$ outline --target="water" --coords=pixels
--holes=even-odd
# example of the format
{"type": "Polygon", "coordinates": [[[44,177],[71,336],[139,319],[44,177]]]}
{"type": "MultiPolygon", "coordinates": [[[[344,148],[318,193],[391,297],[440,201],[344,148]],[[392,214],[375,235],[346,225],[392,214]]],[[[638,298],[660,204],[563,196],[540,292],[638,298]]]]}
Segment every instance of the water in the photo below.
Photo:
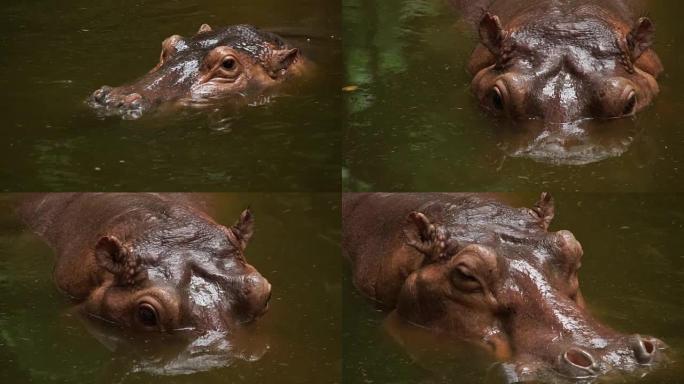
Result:
{"type": "Polygon", "coordinates": [[[213,217],[229,225],[246,205],[252,205],[258,228],[246,256],[274,286],[270,312],[246,332],[233,359],[218,362],[217,367],[186,375],[161,375],[154,370],[157,357],[174,353],[171,341],[154,337],[135,339],[81,317],[51,281],[52,251],[12,216],[13,196],[0,195],[0,382],[206,383],[484,383],[493,362],[488,354],[463,343],[406,326],[375,308],[352,287],[348,267],[342,268],[339,246],[339,195],[312,192],[384,190],[403,191],[536,191],[511,197],[523,206],[535,201],[540,189],[555,191],[558,213],[553,229],[571,229],[586,249],[580,285],[593,313],[603,322],[623,332],[639,332],[660,337],[672,347],[673,365],[644,377],[643,383],[678,382],[684,375],[681,358],[684,347],[682,302],[684,295],[684,238],[684,202],[669,192],[684,191],[684,124],[678,113],[684,106],[678,91],[684,83],[684,58],[678,47],[684,35],[684,24],[678,20],[684,6],[675,2],[650,2],[648,15],[658,24],[657,49],[667,71],[660,80],[662,92],[653,105],[633,119],[609,123],[594,139],[604,147],[603,160],[591,164],[555,165],[511,156],[520,137],[503,133],[506,125],[481,111],[470,91],[471,78],[464,68],[475,42],[470,30],[442,0],[341,0],[266,0],[228,3],[216,0],[32,1],[4,0],[0,6],[0,191],[198,191],[271,192],[217,195],[223,206],[213,217]],[[265,104],[149,114],[136,121],[98,117],[83,101],[104,83],[115,86],[137,78],[156,64],[162,40],[173,34],[192,35],[203,22],[216,26],[247,23],[278,33],[297,46],[317,66],[315,72],[265,104]],[[619,194],[615,192],[661,192],[665,194],[619,194]],[[571,194],[576,191],[610,194],[571,194]]]}
{"type": "Polygon", "coordinates": [[[73,304],[55,288],[51,276],[53,252],[37,237],[23,228],[13,215],[11,207],[15,198],[5,195],[0,198],[0,344],[0,383],[36,382],[82,383],[87,382],[118,383],[226,383],[340,383],[341,333],[341,293],[339,245],[339,196],[331,194],[221,194],[216,197],[221,208],[212,216],[223,224],[232,224],[243,208],[250,205],[256,220],[256,232],[246,252],[246,258],[273,284],[273,295],[268,313],[249,329],[246,339],[236,344],[238,355],[230,366],[187,375],[163,376],[151,372],[156,358],[172,351],[172,343],[164,343],[160,348],[158,334],[131,342],[132,347],[121,346],[114,351],[112,340],[122,335],[119,331],[82,317],[73,310],[73,304]]]}
{"type": "Polygon", "coordinates": [[[3,119],[0,129],[0,191],[62,190],[191,191],[338,191],[339,187],[342,70],[339,1],[305,0],[292,4],[274,0],[224,3],[216,0],[169,1],[165,0],[90,1],[81,0],[54,1],[3,1],[0,7],[0,107],[3,119]],[[209,110],[188,110],[129,121],[114,117],[101,119],[83,103],[91,92],[103,85],[119,85],[143,75],[157,63],[163,39],[173,34],[192,36],[203,22],[218,26],[247,23],[278,33],[296,45],[318,68],[313,75],[265,105],[209,110]]]}
{"type": "Polygon", "coordinates": [[[344,189],[351,191],[508,191],[537,190],[539,186],[559,191],[603,192],[680,191],[684,188],[682,174],[684,162],[684,125],[678,113],[684,106],[679,90],[684,83],[684,58],[677,42],[684,36],[684,28],[678,16],[683,8],[679,3],[649,2],[648,14],[658,26],[656,48],[667,70],[660,80],[661,93],[653,105],[635,118],[604,124],[593,141],[601,144],[604,160],[586,165],[554,165],[512,156],[522,137],[510,134],[505,124],[484,113],[470,91],[471,76],[466,72],[466,64],[476,41],[470,29],[443,0],[344,0],[343,7],[346,82],[359,88],[345,96],[348,121],[344,134],[344,189]]]}
{"type": "MultiPolygon", "coordinates": [[[[681,309],[684,303],[684,260],[682,256],[683,238],[677,235],[684,227],[684,203],[678,195],[648,194],[569,194],[556,194],[556,218],[550,230],[570,229],[582,244],[584,251],[583,264],[580,274],[580,285],[591,312],[602,322],[624,333],[638,333],[659,337],[671,347],[670,354],[675,362],[671,366],[648,375],[638,383],[678,383],[684,375],[684,367],[681,363],[684,341],[681,326],[684,322],[684,314],[681,309]]],[[[355,290],[351,282],[351,273],[346,266],[343,283],[343,370],[346,384],[367,383],[484,383],[489,369],[494,362],[489,355],[475,347],[408,326],[398,327],[355,290]]],[[[538,196],[534,194],[510,196],[517,206],[531,206],[538,196]]]]}

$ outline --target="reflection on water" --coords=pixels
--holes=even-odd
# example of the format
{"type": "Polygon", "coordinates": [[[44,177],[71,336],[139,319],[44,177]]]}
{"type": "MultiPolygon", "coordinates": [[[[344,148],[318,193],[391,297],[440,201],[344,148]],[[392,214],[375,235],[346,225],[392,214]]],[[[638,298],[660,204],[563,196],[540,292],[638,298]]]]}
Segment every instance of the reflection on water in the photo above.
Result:
{"type": "Polygon", "coordinates": [[[648,14],[657,24],[656,48],[667,70],[661,80],[661,93],[652,105],[633,118],[610,121],[582,122],[579,132],[574,125],[548,133],[534,127],[528,131],[499,121],[483,111],[470,90],[471,76],[465,68],[476,42],[472,28],[441,0],[405,0],[375,1],[345,0],[343,9],[346,82],[359,87],[346,93],[345,98],[349,119],[344,135],[344,188],[351,191],[368,190],[416,191],[455,190],[534,190],[541,184],[553,189],[573,191],[667,191],[684,189],[681,174],[684,158],[684,127],[678,112],[684,105],[683,99],[678,96],[684,70],[681,50],[675,48],[684,28],[673,11],[682,5],[648,3],[648,14]]]}
{"type": "Polygon", "coordinates": [[[158,376],[188,375],[232,366],[236,361],[256,362],[262,358],[270,348],[267,335],[256,326],[245,329],[236,329],[228,333],[210,330],[199,334],[189,331],[177,332],[172,335],[129,334],[122,330],[107,325],[102,322],[84,318],[80,315],[84,326],[92,336],[116,356],[120,364],[126,364],[115,369],[123,376],[141,373],[158,376]]]}
{"type": "Polygon", "coordinates": [[[545,124],[540,121],[530,121],[525,123],[523,127],[496,127],[501,130],[498,136],[500,149],[509,157],[530,159],[542,163],[547,164],[581,166],[620,156],[627,152],[639,134],[632,122],[625,119],[617,119],[612,121],[598,122],[594,120],[587,120],[558,124],[545,124]]]}
{"type": "MultiPolygon", "coordinates": [[[[601,378],[607,382],[634,383],[678,383],[684,375],[682,356],[684,349],[682,298],[684,294],[684,260],[680,256],[684,241],[678,234],[684,229],[684,204],[677,194],[559,194],[554,195],[556,202],[556,218],[550,230],[570,229],[582,244],[584,254],[579,275],[582,292],[590,311],[597,320],[626,335],[636,331],[661,338],[670,347],[667,354],[671,361],[665,368],[650,370],[646,367],[634,376],[601,378]]],[[[343,321],[344,325],[343,348],[345,383],[455,383],[505,383],[505,366],[495,362],[488,352],[471,344],[407,324],[394,316],[376,310],[370,302],[359,294],[353,286],[348,265],[344,274],[343,321]]],[[[536,198],[536,192],[528,195],[508,195],[516,206],[525,206],[536,198]]],[[[564,383],[562,379],[554,377],[547,382],[564,383]]]]}
{"type": "Polygon", "coordinates": [[[3,107],[3,122],[0,127],[0,191],[62,190],[138,190],[325,191],[338,191],[339,183],[342,65],[341,55],[339,2],[306,0],[291,4],[270,0],[258,0],[226,6],[225,2],[214,0],[173,1],[151,0],[101,1],[70,0],[57,2],[3,1],[0,7],[0,84],[5,91],[0,97],[3,107]],[[203,23],[220,26],[248,23],[279,34],[294,45],[321,70],[283,90],[268,102],[264,99],[249,100],[246,105],[225,105],[194,109],[165,111],[133,121],[99,117],[83,101],[102,84],[123,84],[145,73],[158,62],[161,41],[173,34],[190,35],[203,23]]]}
{"type": "Polygon", "coordinates": [[[15,197],[0,195],[0,377],[3,382],[37,382],[195,383],[199,380],[208,383],[269,383],[340,383],[340,315],[339,194],[219,194],[205,200],[217,200],[210,211],[219,223],[230,225],[245,207],[250,205],[256,221],[255,234],[246,253],[247,258],[273,285],[269,311],[255,322],[232,329],[228,334],[213,331],[198,333],[191,329],[178,330],[172,334],[138,333],[83,315],[79,306],[57,290],[51,277],[54,253],[35,235],[23,228],[12,212],[15,197]]]}

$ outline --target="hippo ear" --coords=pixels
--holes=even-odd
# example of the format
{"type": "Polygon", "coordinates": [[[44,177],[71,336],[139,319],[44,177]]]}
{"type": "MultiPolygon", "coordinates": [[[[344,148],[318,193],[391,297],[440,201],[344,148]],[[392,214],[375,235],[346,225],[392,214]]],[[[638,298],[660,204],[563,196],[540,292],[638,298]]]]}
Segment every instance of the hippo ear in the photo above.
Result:
{"type": "Polygon", "coordinates": [[[447,234],[443,227],[432,223],[423,213],[417,212],[412,212],[408,218],[410,227],[404,231],[406,239],[406,244],[414,248],[428,257],[428,261],[434,261],[446,256],[456,247],[455,241],[448,241],[447,234]]]}
{"type": "Polygon", "coordinates": [[[488,48],[490,52],[496,56],[500,55],[504,37],[504,31],[502,25],[498,16],[486,12],[480,23],[479,30],[480,41],[484,46],[488,48]]]}
{"type": "Polygon", "coordinates": [[[119,239],[113,236],[105,236],[100,238],[95,247],[95,257],[98,265],[115,276],[117,285],[126,286],[136,285],[138,283],[147,279],[147,271],[143,268],[141,260],[138,256],[134,255],[123,245],[119,239]]]}
{"type": "Polygon", "coordinates": [[[539,200],[532,209],[533,213],[539,218],[540,224],[544,229],[548,229],[549,226],[555,215],[554,200],[551,194],[547,192],[543,192],[539,200]]]}
{"type": "Polygon", "coordinates": [[[289,49],[283,49],[273,50],[269,60],[269,65],[272,76],[276,76],[280,71],[287,70],[290,66],[296,62],[299,56],[299,49],[295,48],[289,49]]]}
{"type": "Polygon", "coordinates": [[[655,27],[652,21],[646,17],[641,17],[636,23],[627,36],[627,43],[633,60],[637,59],[647,50],[651,47],[654,41],[655,33],[655,27]]]}
{"type": "Polygon", "coordinates": [[[254,232],[254,217],[249,208],[241,213],[240,217],[232,227],[230,227],[230,230],[237,240],[242,250],[245,249],[254,232]]]}
{"type": "Polygon", "coordinates": [[[205,33],[213,31],[212,27],[209,25],[205,23],[200,26],[198,31],[197,34],[205,33]]]}

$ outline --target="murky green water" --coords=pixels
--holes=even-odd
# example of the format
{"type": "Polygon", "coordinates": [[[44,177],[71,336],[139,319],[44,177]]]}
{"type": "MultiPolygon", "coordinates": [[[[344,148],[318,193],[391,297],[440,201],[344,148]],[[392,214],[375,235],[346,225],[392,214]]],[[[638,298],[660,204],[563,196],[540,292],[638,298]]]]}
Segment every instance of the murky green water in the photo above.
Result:
{"type": "Polygon", "coordinates": [[[515,139],[499,134],[506,129],[481,110],[470,91],[471,76],[466,72],[466,64],[476,41],[470,29],[443,0],[343,0],[344,40],[347,82],[360,88],[345,95],[349,121],[344,133],[344,187],[349,191],[369,190],[434,191],[438,190],[499,191],[537,190],[540,186],[561,191],[683,191],[682,173],[684,165],[684,125],[679,112],[684,106],[679,90],[684,83],[684,57],[678,46],[684,35],[684,28],[679,17],[684,6],[675,2],[649,2],[649,15],[656,23],[658,31],[656,48],[667,70],[660,81],[662,90],[654,105],[635,118],[604,125],[607,131],[597,136],[597,142],[616,153],[627,151],[620,156],[583,166],[556,166],[508,156],[512,152],[501,148],[514,146],[515,139]]]}
{"type": "Polygon", "coordinates": [[[83,319],[71,310],[72,306],[67,298],[56,290],[51,278],[53,252],[39,239],[20,225],[10,212],[12,201],[7,195],[0,198],[0,279],[0,383],[36,382],[81,383],[227,383],[340,383],[341,291],[339,245],[339,195],[275,194],[227,194],[218,196],[222,208],[213,216],[222,224],[232,224],[244,207],[251,205],[256,219],[256,232],[246,252],[247,259],[273,284],[273,295],[269,311],[250,332],[249,345],[244,348],[250,356],[264,355],[255,362],[236,360],[232,366],[184,376],[156,376],[144,373],[133,373],[134,368],[150,358],[145,349],[111,351],[89,331],[92,321],[83,319]]]}
{"type": "Polygon", "coordinates": [[[304,0],[295,2],[268,0],[228,3],[216,0],[36,1],[9,1],[0,3],[0,101],[0,190],[11,191],[60,190],[117,190],[316,191],[338,191],[339,187],[342,70],[339,1],[304,0]],[[162,116],[148,116],[136,121],[123,121],[119,118],[99,119],[82,101],[103,84],[120,85],[146,73],[157,63],[162,40],[173,34],[192,35],[203,22],[218,26],[247,23],[279,33],[297,46],[317,65],[316,74],[266,105],[210,111],[187,110],[162,116]]]}
{"type": "MultiPolygon", "coordinates": [[[[622,332],[655,335],[669,344],[674,362],[670,367],[654,372],[638,383],[678,383],[684,375],[684,366],[681,361],[684,350],[684,335],[681,327],[684,322],[684,240],[680,234],[684,227],[684,203],[678,195],[635,194],[556,194],[556,217],[551,230],[570,229],[582,244],[584,249],[583,266],[580,272],[580,287],[591,311],[602,322],[622,332]]],[[[385,314],[377,310],[353,288],[348,265],[345,269],[343,288],[343,358],[345,383],[483,383],[493,361],[486,353],[453,340],[427,334],[409,337],[391,332],[384,324],[385,314]],[[423,339],[422,344],[414,341],[423,339]]],[[[538,196],[531,194],[512,196],[518,206],[530,206],[538,196]]]]}
{"type": "Polygon", "coordinates": [[[407,327],[401,332],[352,287],[348,267],[342,268],[339,246],[339,195],[300,193],[351,191],[536,191],[532,194],[511,196],[521,205],[531,205],[541,189],[555,191],[558,211],[553,229],[571,229],[586,249],[581,276],[582,291],[597,318],[618,330],[658,336],[672,346],[673,365],[646,376],[644,383],[679,382],[684,375],[684,311],[684,202],[671,192],[684,191],[684,123],[678,112],[684,109],[678,86],[684,84],[684,56],[678,48],[684,40],[684,24],[679,21],[684,5],[674,2],[650,2],[648,12],[659,28],[656,48],[667,70],[660,80],[662,92],[653,105],[635,118],[609,123],[597,137],[614,156],[586,165],[552,165],[510,156],[517,138],[503,134],[502,124],[481,111],[470,91],[471,76],[464,69],[475,42],[470,30],[442,0],[256,0],[228,3],[216,0],[32,1],[5,0],[0,6],[0,191],[219,191],[270,192],[217,195],[221,207],[213,217],[227,225],[249,204],[256,216],[257,232],[247,251],[248,260],[274,285],[270,312],[248,331],[251,336],[238,357],[227,366],[182,376],[160,376],[140,371],[140,367],[153,360],[159,339],[139,340],[136,345],[111,343],[118,336],[81,317],[52,281],[53,252],[15,219],[11,209],[16,196],[0,195],[0,382],[196,383],[484,383],[493,361],[489,355],[462,343],[407,327]],[[216,26],[247,23],[278,33],[300,48],[315,65],[315,72],[263,105],[179,110],[172,113],[151,113],[136,121],[98,117],[83,101],[100,85],[121,85],[147,72],[157,62],[161,40],[173,34],[192,35],[203,22],[216,26]],[[611,192],[607,194],[571,194],[575,192],[611,192]],[[659,191],[666,194],[620,194],[659,191]]]}

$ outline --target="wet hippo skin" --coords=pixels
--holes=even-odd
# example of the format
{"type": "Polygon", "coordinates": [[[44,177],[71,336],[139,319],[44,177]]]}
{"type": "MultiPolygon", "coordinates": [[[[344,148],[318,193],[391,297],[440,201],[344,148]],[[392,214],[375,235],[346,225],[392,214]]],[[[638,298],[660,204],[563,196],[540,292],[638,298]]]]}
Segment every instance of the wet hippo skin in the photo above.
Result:
{"type": "Polygon", "coordinates": [[[579,287],[578,273],[583,255],[582,246],[569,231],[549,232],[549,226],[554,216],[554,203],[550,195],[545,193],[533,208],[515,208],[489,195],[455,194],[350,194],[343,195],[343,251],[351,266],[354,285],[365,295],[409,323],[481,345],[502,362],[503,373],[509,382],[539,380],[556,383],[555,378],[594,378],[605,374],[618,375],[641,372],[663,364],[667,359],[663,351],[666,345],[655,337],[621,334],[594,319],[587,309],[579,287]]]}
{"type": "Polygon", "coordinates": [[[479,40],[467,66],[473,76],[472,89],[483,108],[495,115],[514,122],[521,131],[516,133],[525,144],[510,150],[511,154],[529,157],[546,162],[565,157],[569,163],[588,163],[625,152],[611,147],[595,154],[581,146],[587,142],[586,136],[606,128],[602,125],[588,122],[631,117],[651,104],[660,91],[657,79],[664,69],[653,47],[656,25],[636,6],[639,1],[615,0],[606,1],[586,0],[539,0],[525,1],[491,0],[472,1],[450,0],[478,32],[479,40]],[[589,153],[572,153],[571,146],[576,146],[589,153]]]}
{"type": "Polygon", "coordinates": [[[139,118],[144,112],[165,102],[175,101],[188,105],[202,105],[214,100],[230,98],[251,100],[280,84],[303,73],[306,63],[298,48],[291,46],[277,35],[263,31],[249,25],[239,25],[213,29],[204,23],[195,35],[189,38],[173,35],[163,41],[159,62],[151,71],[132,83],[115,88],[104,86],[94,92],[88,100],[89,104],[104,115],[116,114],[131,119],[139,118]]]}
{"type": "Polygon", "coordinates": [[[272,286],[245,258],[244,251],[253,234],[253,217],[248,209],[243,212],[234,225],[227,227],[218,224],[195,203],[192,196],[173,194],[87,193],[58,193],[30,196],[23,201],[17,210],[21,218],[56,251],[54,279],[59,289],[79,303],[90,316],[133,330],[172,333],[179,330],[228,332],[259,317],[267,310],[272,286]]]}

